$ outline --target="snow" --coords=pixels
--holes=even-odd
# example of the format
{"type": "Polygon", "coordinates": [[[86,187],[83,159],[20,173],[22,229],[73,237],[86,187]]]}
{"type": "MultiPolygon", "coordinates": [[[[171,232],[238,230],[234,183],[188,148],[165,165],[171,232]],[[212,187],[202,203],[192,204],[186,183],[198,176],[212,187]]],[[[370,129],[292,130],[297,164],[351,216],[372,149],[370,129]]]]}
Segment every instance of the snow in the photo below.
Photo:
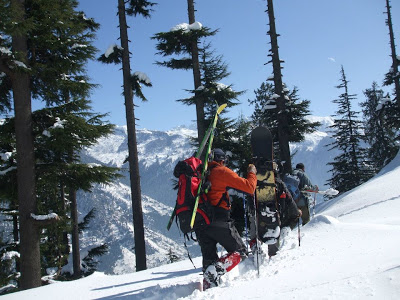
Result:
{"type": "Polygon", "coordinates": [[[151,84],[151,80],[150,79],[146,74],[142,72],[137,71],[132,74],[137,77],[139,81],[141,81],[147,83],[147,84],[151,84]]]}
{"type": "Polygon", "coordinates": [[[115,44],[111,44],[113,45],[110,45],[104,54],[107,59],[114,51],[114,47],[115,48],[122,50],[123,48],[115,44]]]}
{"type": "Polygon", "coordinates": [[[15,65],[21,68],[27,69],[29,70],[31,69],[27,67],[23,62],[15,60],[14,63],[15,65]]]}
{"type": "Polygon", "coordinates": [[[277,94],[273,94],[271,99],[278,99],[280,96],[277,94]]]}
{"type": "Polygon", "coordinates": [[[387,97],[383,97],[385,98],[380,99],[380,101],[377,106],[376,108],[376,112],[377,111],[381,110],[384,106],[390,104],[391,100],[391,99],[387,97]]]}
{"type": "Polygon", "coordinates": [[[13,251],[9,251],[7,252],[6,252],[2,255],[1,260],[2,261],[6,260],[10,260],[15,257],[18,257],[19,259],[20,255],[19,252],[13,251]]]}
{"type": "Polygon", "coordinates": [[[298,230],[287,232],[280,250],[277,255],[261,263],[259,277],[250,257],[223,277],[221,285],[203,292],[198,290],[201,279],[201,257],[194,258],[195,270],[189,260],[185,260],[135,273],[120,275],[107,275],[97,272],[90,276],[76,281],[55,283],[38,288],[2,296],[2,299],[107,299],[116,298],[141,299],[264,299],[398,299],[400,294],[400,214],[400,191],[397,180],[400,176],[400,153],[396,158],[376,176],[366,183],[332,200],[323,202],[316,207],[316,216],[305,226],[301,227],[299,247],[298,230]]]}
{"type": "Polygon", "coordinates": [[[58,218],[58,215],[56,213],[52,213],[45,215],[36,215],[32,213],[31,212],[31,216],[33,219],[41,221],[46,220],[54,219],[58,218]]]}
{"type": "Polygon", "coordinates": [[[4,161],[6,161],[12,156],[12,152],[6,152],[4,153],[0,153],[0,159],[4,161]]]}
{"type": "Polygon", "coordinates": [[[80,48],[87,48],[87,45],[81,44],[74,44],[71,48],[71,49],[80,48]]]}
{"type": "Polygon", "coordinates": [[[0,47],[0,53],[4,54],[5,55],[10,56],[12,55],[12,51],[9,49],[4,47],[0,47]]]}
{"type": "Polygon", "coordinates": [[[2,72],[0,72],[0,73],[0,83],[1,85],[4,77],[5,79],[6,73],[2,72]]]}
{"type": "Polygon", "coordinates": [[[202,24],[199,22],[195,22],[191,24],[186,23],[182,23],[175,26],[170,29],[170,31],[177,31],[181,30],[186,33],[192,30],[201,30],[202,28],[202,24]]]}
{"type": "Polygon", "coordinates": [[[0,175],[5,175],[7,172],[12,171],[16,169],[16,167],[10,167],[4,170],[0,171],[0,175]]]}
{"type": "Polygon", "coordinates": [[[222,83],[216,83],[217,89],[219,91],[226,90],[227,88],[230,92],[231,90],[232,89],[228,86],[222,83]]]}
{"type": "MultiPolygon", "coordinates": [[[[51,127],[50,125],[49,129],[63,129],[66,122],[67,122],[66,120],[62,120],[58,117],[57,116],[55,122],[51,127]]],[[[44,130],[42,133],[44,136],[51,137],[51,132],[47,130],[44,130]]]]}

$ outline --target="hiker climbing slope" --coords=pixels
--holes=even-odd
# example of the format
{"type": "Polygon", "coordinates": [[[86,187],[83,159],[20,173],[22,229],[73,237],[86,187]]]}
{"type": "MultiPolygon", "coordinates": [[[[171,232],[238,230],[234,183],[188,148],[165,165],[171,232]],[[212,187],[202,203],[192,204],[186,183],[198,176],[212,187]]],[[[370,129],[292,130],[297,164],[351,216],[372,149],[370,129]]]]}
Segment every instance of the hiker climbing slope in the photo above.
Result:
{"type": "MultiPolygon", "coordinates": [[[[299,187],[300,191],[308,188],[314,190],[318,191],[318,186],[311,183],[311,181],[305,172],[305,167],[303,163],[298,163],[295,170],[293,171],[293,175],[297,176],[299,180],[299,187]]],[[[297,203],[297,205],[302,212],[302,224],[303,226],[309,222],[310,220],[310,199],[311,201],[309,194],[305,193],[301,193],[301,194],[297,203]]]]}
{"type": "Polygon", "coordinates": [[[198,228],[195,232],[200,246],[203,258],[203,270],[204,274],[203,289],[219,285],[219,278],[238,264],[241,260],[247,256],[246,247],[234,225],[230,215],[231,211],[231,205],[229,195],[226,189],[231,188],[250,194],[253,194],[255,190],[257,181],[256,176],[256,169],[254,165],[249,165],[248,170],[247,178],[241,178],[234,172],[225,166],[226,156],[224,152],[220,149],[214,149],[213,154],[213,161],[210,163],[208,180],[212,186],[207,194],[207,202],[211,204],[212,212],[212,220],[210,225],[198,228]],[[228,253],[220,258],[217,251],[217,243],[223,246],[228,253]]]}

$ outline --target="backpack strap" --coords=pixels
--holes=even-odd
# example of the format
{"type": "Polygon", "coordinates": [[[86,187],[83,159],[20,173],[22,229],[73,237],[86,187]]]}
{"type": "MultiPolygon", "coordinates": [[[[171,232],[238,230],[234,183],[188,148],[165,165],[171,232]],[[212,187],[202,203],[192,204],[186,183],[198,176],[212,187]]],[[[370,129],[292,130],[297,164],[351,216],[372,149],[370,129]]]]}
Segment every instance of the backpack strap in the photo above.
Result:
{"type": "Polygon", "coordinates": [[[221,204],[224,200],[227,204],[227,207],[230,207],[231,205],[229,197],[227,192],[224,192],[222,196],[216,206],[215,204],[215,207],[220,207],[221,204]]]}

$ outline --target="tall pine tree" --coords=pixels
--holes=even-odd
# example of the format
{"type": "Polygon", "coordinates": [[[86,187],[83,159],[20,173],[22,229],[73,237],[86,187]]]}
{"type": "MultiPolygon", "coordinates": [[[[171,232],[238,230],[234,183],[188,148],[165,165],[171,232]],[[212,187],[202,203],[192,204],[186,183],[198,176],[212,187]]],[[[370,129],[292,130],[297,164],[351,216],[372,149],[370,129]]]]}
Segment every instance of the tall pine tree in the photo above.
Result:
{"type": "Polygon", "coordinates": [[[362,121],[357,118],[358,112],[352,111],[352,103],[357,97],[353,94],[349,94],[348,87],[349,82],[346,77],[343,66],[342,65],[340,84],[336,87],[342,91],[338,99],[331,101],[339,106],[334,116],[334,123],[330,128],[332,129],[334,142],[326,146],[330,146],[329,150],[336,149],[340,152],[335,158],[333,162],[327,163],[332,166],[331,170],[332,176],[328,181],[329,185],[341,192],[346,192],[361,184],[371,177],[373,171],[370,165],[366,164],[366,152],[362,145],[363,138],[362,131],[362,121]]]}
{"type": "MultiPolygon", "coordinates": [[[[294,87],[292,91],[285,87],[284,87],[282,91],[286,100],[287,126],[288,142],[301,142],[305,139],[305,134],[314,132],[320,124],[319,122],[313,122],[306,118],[311,114],[309,108],[310,100],[301,100],[298,94],[299,92],[298,88],[294,87]]],[[[273,85],[267,82],[263,82],[260,87],[255,91],[255,99],[249,99],[250,104],[254,105],[254,111],[251,117],[255,126],[259,126],[263,125],[269,128],[273,136],[275,148],[275,156],[277,159],[281,159],[279,150],[278,149],[279,145],[277,119],[278,111],[276,104],[277,96],[273,85]]]]}
{"type": "Polygon", "coordinates": [[[208,99],[202,98],[202,85],[200,61],[199,53],[203,51],[199,46],[204,40],[204,38],[215,35],[217,31],[211,31],[211,29],[202,25],[201,23],[195,21],[195,15],[194,0],[187,0],[188,8],[189,24],[185,23],[179,24],[173,27],[170,31],[157,33],[151,38],[157,40],[156,47],[160,55],[171,58],[166,60],[157,62],[158,65],[167,67],[171,69],[192,70],[194,83],[195,102],[193,103],[196,107],[197,127],[198,135],[197,139],[200,144],[207,128],[205,113],[205,106],[208,99]]]}
{"type": "MultiPolygon", "coordinates": [[[[56,149],[44,149],[43,153],[35,150],[44,148],[37,147],[41,144],[37,130],[40,126],[31,111],[31,99],[37,99],[45,102],[47,106],[61,106],[68,102],[79,106],[79,101],[87,98],[93,85],[89,83],[85,70],[86,61],[92,58],[96,50],[91,43],[98,25],[91,19],[87,19],[83,13],[76,10],[78,3],[73,0],[54,1],[44,0],[39,1],[1,0],[1,4],[0,35],[1,50],[0,63],[0,97],[1,109],[7,109],[13,101],[14,107],[15,119],[9,122],[15,130],[17,173],[20,232],[21,271],[20,288],[24,289],[39,286],[41,272],[40,268],[39,235],[41,227],[49,224],[49,220],[42,221],[32,218],[32,214],[49,212],[37,192],[40,187],[46,188],[37,180],[47,177],[35,174],[35,164],[39,163],[43,168],[54,156],[53,152],[43,160],[42,154],[56,149]]],[[[82,129],[78,121],[69,133],[70,137],[82,137],[82,129]]],[[[54,144],[57,150],[66,146],[64,154],[73,159],[75,154],[71,152],[72,147],[60,144],[54,144]]],[[[78,173],[71,171],[77,167],[70,164],[69,176],[78,173]]],[[[53,125],[57,123],[55,117],[48,120],[53,125]]],[[[71,185],[77,177],[68,177],[71,185]]],[[[76,142],[82,142],[72,138],[76,142]]]]}
{"type": "Polygon", "coordinates": [[[396,106],[390,101],[389,95],[384,96],[384,91],[380,89],[377,83],[373,82],[372,87],[363,91],[366,99],[361,105],[363,114],[365,138],[370,146],[368,150],[368,157],[374,163],[375,172],[377,172],[395,157],[399,149],[399,146],[395,144],[396,132],[395,128],[388,122],[388,116],[391,114],[388,105],[396,106]]]}
{"type": "Polygon", "coordinates": [[[276,114],[277,128],[277,137],[279,145],[278,149],[279,153],[279,157],[283,163],[284,161],[283,168],[285,173],[291,173],[292,169],[291,162],[291,158],[289,145],[288,120],[287,112],[286,108],[287,104],[286,98],[284,94],[284,89],[281,68],[282,70],[281,63],[284,62],[280,60],[279,52],[278,39],[279,34],[277,34],[273,4],[273,0],[267,0],[267,8],[269,24],[269,29],[267,33],[270,37],[271,48],[269,49],[273,70],[274,91],[276,96],[276,110],[279,112],[276,114]]]}
{"type": "Polygon", "coordinates": [[[396,54],[395,37],[392,20],[391,14],[391,10],[390,1],[386,0],[386,12],[387,16],[386,23],[389,29],[389,33],[391,50],[392,65],[390,71],[386,75],[386,77],[384,81],[384,85],[394,85],[394,93],[396,100],[397,106],[400,111],[400,75],[399,71],[400,59],[396,54]]]}
{"type": "Polygon", "coordinates": [[[148,19],[155,3],[144,0],[132,0],[126,1],[122,0],[118,0],[118,11],[121,47],[115,46],[100,57],[99,60],[105,63],[111,63],[122,64],[123,82],[123,91],[126,115],[128,138],[128,156],[131,190],[134,231],[136,262],[136,270],[141,271],[147,269],[145,242],[141,192],[139,168],[138,153],[137,147],[135,115],[133,98],[134,94],[143,100],[146,100],[141,90],[141,83],[147,86],[151,86],[150,80],[142,73],[131,73],[129,45],[128,30],[128,26],[126,16],[135,16],[140,15],[148,19]]]}
{"type": "Polygon", "coordinates": [[[187,105],[194,105],[198,100],[200,98],[204,100],[205,116],[205,123],[208,127],[211,123],[215,115],[217,107],[222,104],[226,103],[228,107],[221,112],[216,129],[216,134],[214,138],[213,146],[226,150],[234,151],[232,142],[234,132],[233,128],[234,124],[234,120],[229,119],[226,115],[229,110],[229,108],[239,104],[237,97],[244,93],[241,91],[235,91],[231,85],[227,85],[222,82],[231,74],[228,71],[228,66],[224,61],[222,55],[216,55],[214,51],[210,50],[212,45],[208,44],[200,49],[200,56],[201,86],[196,90],[188,90],[193,94],[189,98],[177,100],[187,105]]]}

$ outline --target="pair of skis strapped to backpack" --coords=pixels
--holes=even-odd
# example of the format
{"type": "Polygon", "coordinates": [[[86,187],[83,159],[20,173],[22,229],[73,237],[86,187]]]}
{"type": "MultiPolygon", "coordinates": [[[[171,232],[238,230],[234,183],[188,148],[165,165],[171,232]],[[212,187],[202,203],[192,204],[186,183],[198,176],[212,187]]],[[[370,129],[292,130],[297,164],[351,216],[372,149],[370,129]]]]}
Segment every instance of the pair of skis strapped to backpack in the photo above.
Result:
{"type": "MultiPolygon", "coordinates": [[[[193,229],[195,219],[198,208],[201,193],[203,185],[206,175],[208,164],[208,159],[211,152],[212,144],[214,138],[214,134],[218,118],[223,109],[227,106],[227,104],[223,104],[218,107],[212,123],[210,125],[195,155],[195,158],[199,159],[205,147],[208,143],[204,164],[202,170],[200,179],[201,179],[196,192],[195,197],[194,205],[192,215],[190,221],[190,228],[193,229]]],[[[177,204],[176,204],[173,211],[169,221],[167,225],[167,230],[169,230],[172,225],[174,219],[177,214],[177,204]]]]}

